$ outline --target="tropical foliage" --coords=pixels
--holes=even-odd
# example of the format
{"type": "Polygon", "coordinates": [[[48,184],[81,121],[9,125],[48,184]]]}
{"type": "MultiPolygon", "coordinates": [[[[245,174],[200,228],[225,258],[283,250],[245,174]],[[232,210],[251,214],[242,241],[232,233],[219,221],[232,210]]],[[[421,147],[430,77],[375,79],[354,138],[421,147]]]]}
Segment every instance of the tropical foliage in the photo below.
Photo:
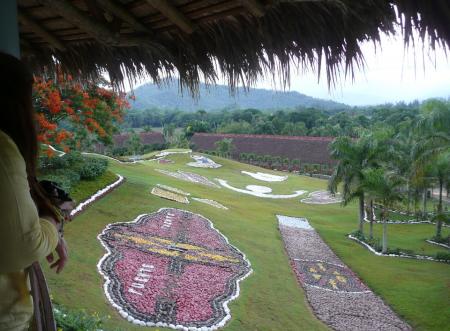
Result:
{"type": "Polygon", "coordinates": [[[331,145],[331,156],[339,161],[329,182],[329,189],[335,193],[339,188],[342,192],[344,206],[354,199],[359,201],[359,231],[362,235],[365,215],[371,224],[369,238],[373,239],[372,225],[374,212],[373,205],[377,204],[381,206],[380,218],[383,223],[382,253],[387,253],[387,222],[390,209],[403,209],[409,214],[414,207],[414,213],[418,219],[436,222],[435,240],[442,241],[442,224],[449,221],[449,214],[444,204],[444,195],[449,194],[450,182],[450,103],[440,100],[429,100],[421,105],[417,112],[408,109],[390,114],[385,113],[380,121],[368,129],[361,130],[358,137],[340,136],[331,145]],[[431,197],[431,191],[437,188],[434,210],[431,211],[427,204],[431,197]]]}
{"type": "MultiPolygon", "coordinates": [[[[94,141],[99,141],[107,144],[111,142],[111,136],[116,130],[117,124],[122,121],[125,109],[129,107],[125,94],[118,93],[94,83],[83,85],[72,80],[72,76],[59,73],[55,79],[47,79],[36,77],[33,86],[33,102],[39,129],[38,138],[41,143],[56,145],[67,151],[71,148],[80,149],[94,141]]],[[[53,150],[47,149],[48,153],[52,154],[53,150]]],[[[106,82],[100,82],[106,86],[106,82]]]]}

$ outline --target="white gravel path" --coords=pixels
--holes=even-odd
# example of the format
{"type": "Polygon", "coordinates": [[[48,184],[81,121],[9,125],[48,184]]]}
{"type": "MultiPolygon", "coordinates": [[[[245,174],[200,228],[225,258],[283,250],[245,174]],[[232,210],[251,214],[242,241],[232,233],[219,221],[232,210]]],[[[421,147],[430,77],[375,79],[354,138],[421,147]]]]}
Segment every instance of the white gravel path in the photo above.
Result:
{"type": "Polygon", "coordinates": [[[280,195],[265,193],[250,190],[246,189],[240,189],[232,186],[228,184],[229,183],[225,180],[216,178],[220,185],[227,188],[237,192],[254,196],[264,198],[279,199],[283,199],[294,198],[299,196],[307,192],[308,191],[300,190],[294,192],[294,193],[286,195],[280,195]]]}
{"type": "Polygon", "coordinates": [[[287,176],[280,176],[267,173],[257,172],[256,173],[247,171],[241,171],[241,173],[248,175],[254,178],[262,181],[271,182],[280,182],[285,180],[289,177],[287,176]]]}
{"type": "Polygon", "coordinates": [[[279,222],[279,228],[285,244],[286,249],[299,282],[305,290],[309,302],[316,316],[333,329],[340,331],[367,331],[384,330],[388,331],[405,330],[411,330],[410,326],[403,321],[377,296],[336,256],[304,218],[296,218],[277,215],[279,222]]]}

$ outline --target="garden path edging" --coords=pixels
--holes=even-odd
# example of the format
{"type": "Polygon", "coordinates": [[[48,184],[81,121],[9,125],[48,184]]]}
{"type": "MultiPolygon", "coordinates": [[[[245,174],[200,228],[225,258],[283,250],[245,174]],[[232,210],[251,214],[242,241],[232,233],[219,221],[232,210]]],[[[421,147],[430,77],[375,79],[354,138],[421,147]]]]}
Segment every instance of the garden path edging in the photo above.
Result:
{"type": "Polygon", "coordinates": [[[436,242],[432,240],[426,239],[428,240],[424,240],[427,242],[431,244],[440,246],[445,248],[450,249],[450,246],[442,243],[436,242]]]}
{"type": "Polygon", "coordinates": [[[70,216],[73,218],[78,215],[82,212],[90,205],[112,191],[119,186],[125,181],[125,178],[119,174],[115,174],[119,177],[118,178],[114,183],[108,185],[80,203],[71,211],[70,216]]]}
{"type": "Polygon", "coordinates": [[[450,263],[449,261],[436,259],[432,257],[428,256],[420,255],[395,254],[385,254],[377,251],[371,246],[365,242],[349,234],[347,237],[352,240],[358,243],[377,256],[392,257],[406,258],[420,260],[426,260],[445,263],[450,263]]]}

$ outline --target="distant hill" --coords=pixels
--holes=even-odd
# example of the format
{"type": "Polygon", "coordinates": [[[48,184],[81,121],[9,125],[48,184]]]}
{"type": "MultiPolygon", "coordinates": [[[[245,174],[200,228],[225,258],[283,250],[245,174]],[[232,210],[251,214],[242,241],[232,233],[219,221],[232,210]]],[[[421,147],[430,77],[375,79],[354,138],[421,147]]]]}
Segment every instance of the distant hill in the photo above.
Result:
{"type": "Polygon", "coordinates": [[[315,98],[296,92],[276,92],[271,90],[261,89],[251,89],[246,93],[241,87],[234,97],[230,95],[228,86],[222,85],[207,88],[203,83],[200,87],[200,98],[196,101],[191,98],[188,91],[184,91],[183,96],[179,91],[177,83],[172,83],[161,88],[154,84],[145,84],[135,89],[136,100],[131,104],[133,109],[146,109],[150,108],[177,109],[184,111],[195,111],[201,109],[209,111],[217,110],[226,108],[235,109],[257,108],[262,110],[279,109],[283,108],[286,109],[298,107],[312,107],[324,110],[343,110],[351,108],[347,105],[329,100],[315,98]]]}

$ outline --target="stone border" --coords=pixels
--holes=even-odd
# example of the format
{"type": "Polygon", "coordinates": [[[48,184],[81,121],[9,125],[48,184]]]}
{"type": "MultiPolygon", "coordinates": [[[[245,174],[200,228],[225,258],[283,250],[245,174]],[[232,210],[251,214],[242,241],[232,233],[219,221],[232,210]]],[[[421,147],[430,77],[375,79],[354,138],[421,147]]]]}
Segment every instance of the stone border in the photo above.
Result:
{"type": "Polygon", "coordinates": [[[91,204],[104,196],[113,190],[120,185],[125,181],[124,177],[118,174],[115,174],[119,177],[116,181],[102,189],[98,191],[90,197],[86,199],[82,202],[77,205],[70,213],[70,216],[73,218],[79,214],[83,211],[91,204]]]}
{"type": "Polygon", "coordinates": [[[102,232],[96,237],[107,252],[102,257],[97,264],[97,270],[103,277],[105,281],[103,287],[105,295],[110,303],[119,313],[123,318],[136,325],[152,327],[165,327],[178,330],[189,331],[211,331],[216,330],[224,326],[231,317],[231,313],[228,304],[239,296],[240,292],[240,282],[245,279],[253,273],[253,270],[250,262],[244,253],[235,246],[230,243],[227,237],[214,227],[212,221],[202,215],[185,210],[174,208],[161,208],[157,211],[149,214],[142,214],[136,217],[133,221],[127,222],[117,222],[108,224],[102,232]],[[101,266],[104,260],[108,258],[112,253],[108,246],[104,244],[100,237],[113,225],[116,225],[126,223],[137,223],[142,217],[154,215],[164,210],[172,210],[170,209],[183,212],[187,212],[202,218],[209,222],[210,227],[223,237],[226,243],[242,254],[243,260],[248,264],[249,270],[248,272],[235,280],[236,284],[235,294],[223,302],[222,306],[225,312],[225,317],[219,322],[209,327],[187,327],[180,325],[176,325],[159,322],[158,323],[146,322],[136,319],[131,316],[118,305],[115,302],[109,294],[108,289],[111,280],[109,276],[103,272],[101,266]]]}
{"type": "MultiPolygon", "coordinates": [[[[429,220],[423,221],[419,221],[412,219],[411,220],[399,221],[390,220],[386,221],[386,224],[429,224],[436,225],[436,222],[430,221],[429,220]]],[[[415,216],[413,214],[409,214],[406,212],[399,211],[395,210],[387,210],[391,213],[395,213],[403,215],[411,216],[411,217],[415,216]]],[[[375,216],[375,212],[373,210],[373,222],[377,224],[383,224],[383,222],[379,221],[377,221],[375,216]]],[[[370,223],[369,219],[368,219],[366,210],[364,207],[364,221],[370,223]]],[[[450,224],[441,223],[443,227],[450,227],[450,224]]],[[[380,208],[378,207],[374,207],[374,210],[380,208]]]]}
{"type": "Polygon", "coordinates": [[[424,240],[427,242],[431,244],[440,246],[445,248],[450,249],[450,246],[442,243],[436,242],[432,240],[426,239],[428,240],[424,240]]]}
{"type": "Polygon", "coordinates": [[[423,255],[418,255],[396,254],[385,254],[377,251],[371,246],[365,242],[349,234],[350,235],[347,235],[348,238],[355,241],[377,256],[392,257],[406,258],[420,260],[426,260],[444,263],[450,263],[449,261],[436,259],[432,257],[423,255]]]}

